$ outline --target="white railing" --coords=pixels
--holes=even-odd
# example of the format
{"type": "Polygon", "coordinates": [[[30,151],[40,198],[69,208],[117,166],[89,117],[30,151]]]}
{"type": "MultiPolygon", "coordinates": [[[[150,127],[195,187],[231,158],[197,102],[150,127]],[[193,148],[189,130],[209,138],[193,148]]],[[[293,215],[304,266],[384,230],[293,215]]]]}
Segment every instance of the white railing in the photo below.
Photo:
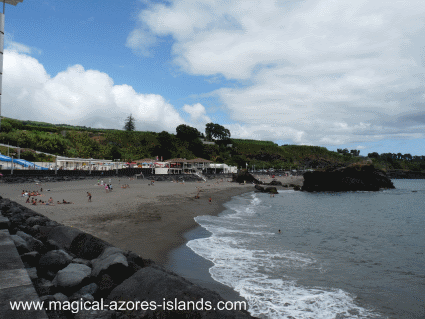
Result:
{"type": "Polygon", "coordinates": [[[206,177],[199,172],[194,172],[194,175],[198,176],[200,178],[206,182],[207,181],[206,177]]]}

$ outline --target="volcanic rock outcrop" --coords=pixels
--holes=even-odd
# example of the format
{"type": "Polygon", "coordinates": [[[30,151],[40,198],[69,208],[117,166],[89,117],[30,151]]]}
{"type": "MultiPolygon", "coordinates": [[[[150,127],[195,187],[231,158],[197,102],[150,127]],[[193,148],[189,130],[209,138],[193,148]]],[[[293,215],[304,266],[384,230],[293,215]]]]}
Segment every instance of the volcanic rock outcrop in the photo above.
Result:
{"type": "Polygon", "coordinates": [[[381,189],[390,189],[395,188],[391,180],[387,177],[385,172],[376,168],[372,165],[351,165],[351,166],[340,168],[329,168],[322,171],[306,172],[304,175],[304,182],[301,190],[309,192],[332,191],[338,192],[341,191],[378,191],[381,189]]]}

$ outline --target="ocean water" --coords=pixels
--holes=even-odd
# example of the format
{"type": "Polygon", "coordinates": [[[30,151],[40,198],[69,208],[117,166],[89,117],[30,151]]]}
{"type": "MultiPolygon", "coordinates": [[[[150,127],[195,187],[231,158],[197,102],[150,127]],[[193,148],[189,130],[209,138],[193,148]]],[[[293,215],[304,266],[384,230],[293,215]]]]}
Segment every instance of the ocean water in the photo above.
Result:
{"type": "Polygon", "coordinates": [[[248,301],[251,314],[262,318],[406,318],[425,318],[425,180],[393,180],[396,189],[375,192],[323,193],[308,193],[292,191],[281,191],[271,199],[268,194],[250,193],[236,197],[226,204],[226,210],[217,217],[200,215],[196,220],[211,236],[192,239],[186,244],[192,251],[210,262],[209,272],[214,280],[231,288],[248,301]]]}

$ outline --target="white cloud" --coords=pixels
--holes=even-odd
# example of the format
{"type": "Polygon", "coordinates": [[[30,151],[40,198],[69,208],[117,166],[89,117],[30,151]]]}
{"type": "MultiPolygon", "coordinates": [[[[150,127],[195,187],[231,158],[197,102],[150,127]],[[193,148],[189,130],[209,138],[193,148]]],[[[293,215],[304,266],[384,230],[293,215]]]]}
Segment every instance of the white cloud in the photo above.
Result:
{"type": "Polygon", "coordinates": [[[190,115],[191,122],[199,125],[202,124],[204,125],[211,122],[211,119],[207,116],[205,107],[201,104],[197,103],[193,105],[187,105],[187,104],[183,106],[183,110],[190,115]]]}
{"type": "Polygon", "coordinates": [[[32,54],[37,53],[35,54],[40,54],[43,52],[39,49],[34,47],[32,47],[13,41],[13,36],[9,33],[5,33],[4,45],[5,49],[12,51],[19,52],[19,53],[32,54]]]}
{"type": "Polygon", "coordinates": [[[143,55],[144,56],[152,56],[148,49],[154,46],[157,42],[156,38],[143,28],[139,29],[135,29],[131,32],[127,38],[126,42],[126,46],[132,49],[134,53],[143,55]]]}
{"type": "Polygon", "coordinates": [[[131,113],[136,121],[136,129],[145,130],[174,132],[176,126],[185,122],[174,108],[161,95],[137,93],[130,85],[114,85],[113,80],[105,73],[94,70],[86,70],[80,65],[75,65],[51,78],[37,59],[14,51],[6,50],[4,56],[4,75],[3,84],[2,115],[13,118],[96,127],[123,129],[125,118],[131,113]]]}
{"type": "Polygon", "coordinates": [[[249,85],[237,88],[222,88],[212,93],[219,97],[231,119],[239,124],[234,126],[231,136],[267,138],[275,140],[289,138],[298,143],[335,145],[343,143],[359,143],[386,138],[424,137],[425,122],[424,99],[424,73],[425,57],[423,53],[425,25],[425,2],[418,0],[403,1],[329,0],[281,1],[272,0],[246,1],[219,0],[204,2],[185,0],[172,0],[169,5],[153,4],[139,14],[141,28],[136,28],[129,37],[140,30],[150,41],[136,43],[133,48],[148,52],[154,37],[172,36],[174,40],[172,51],[175,64],[188,73],[196,75],[217,76],[243,81],[249,85]]]}

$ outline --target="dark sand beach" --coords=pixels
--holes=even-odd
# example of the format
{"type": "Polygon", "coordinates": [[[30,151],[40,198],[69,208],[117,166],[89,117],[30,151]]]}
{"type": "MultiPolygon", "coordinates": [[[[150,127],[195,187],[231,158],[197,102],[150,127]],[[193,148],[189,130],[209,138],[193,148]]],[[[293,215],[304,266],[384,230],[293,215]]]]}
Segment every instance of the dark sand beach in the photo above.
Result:
{"type": "MultiPolygon", "coordinates": [[[[126,178],[113,177],[110,182],[113,186],[113,192],[106,192],[105,187],[98,185],[98,179],[89,179],[78,181],[71,181],[42,184],[0,184],[0,195],[24,205],[49,218],[65,225],[74,227],[98,237],[122,249],[133,251],[142,257],[154,260],[157,264],[166,265],[171,251],[186,243],[185,233],[197,227],[194,217],[201,215],[217,215],[224,210],[223,205],[233,197],[244,193],[254,191],[254,185],[250,184],[242,185],[230,182],[226,179],[218,179],[205,182],[188,182],[184,183],[168,182],[155,182],[155,186],[150,186],[148,180],[137,180],[126,178]],[[33,191],[42,189],[41,196],[35,196],[37,200],[47,201],[52,196],[55,206],[25,204],[26,198],[21,195],[23,190],[33,191]],[[74,204],[55,204],[63,199],[74,204]],[[92,193],[92,202],[88,201],[87,192],[92,193]],[[121,188],[121,184],[128,184],[130,188],[121,188]],[[194,198],[199,193],[199,199],[194,198]]],[[[276,177],[283,183],[291,183],[298,184],[302,183],[302,177],[276,177]]],[[[265,176],[259,178],[269,183],[272,178],[265,176]]],[[[109,183],[109,177],[102,182],[109,183]]]]}

